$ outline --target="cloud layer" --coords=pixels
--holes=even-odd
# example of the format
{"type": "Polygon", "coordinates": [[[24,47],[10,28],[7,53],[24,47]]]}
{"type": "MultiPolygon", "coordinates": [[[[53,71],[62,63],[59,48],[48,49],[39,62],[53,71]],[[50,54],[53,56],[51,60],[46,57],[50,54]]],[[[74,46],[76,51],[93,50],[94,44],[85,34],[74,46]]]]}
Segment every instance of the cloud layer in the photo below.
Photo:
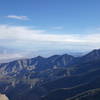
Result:
{"type": "Polygon", "coordinates": [[[13,15],[9,15],[5,17],[8,18],[13,19],[24,20],[28,20],[30,19],[26,16],[21,16],[13,15]]]}
{"type": "Polygon", "coordinates": [[[80,35],[78,34],[51,34],[47,32],[49,31],[44,30],[40,30],[29,28],[31,27],[19,26],[2,25],[0,25],[0,46],[9,46],[23,48],[31,48],[35,50],[43,48],[44,49],[60,49],[58,48],[73,49],[71,50],[76,49],[76,50],[79,49],[88,49],[99,48],[100,46],[100,35],[99,33],[85,34],[80,35]]]}

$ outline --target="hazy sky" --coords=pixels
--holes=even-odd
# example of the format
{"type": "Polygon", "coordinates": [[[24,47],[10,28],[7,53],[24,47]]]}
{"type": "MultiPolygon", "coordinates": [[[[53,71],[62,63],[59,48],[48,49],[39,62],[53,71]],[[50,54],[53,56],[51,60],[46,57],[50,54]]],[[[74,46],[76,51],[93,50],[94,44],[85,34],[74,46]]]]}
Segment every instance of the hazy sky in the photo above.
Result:
{"type": "Polygon", "coordinates": [[[84,50],[88,50],[100,47],[100,0],[0,0],[0,47],[29,50],[35,51],[40,50],[38,51],[48,50],[58,50],[62,49],[71,50],[79,50],[77,51],[84,50]]]}

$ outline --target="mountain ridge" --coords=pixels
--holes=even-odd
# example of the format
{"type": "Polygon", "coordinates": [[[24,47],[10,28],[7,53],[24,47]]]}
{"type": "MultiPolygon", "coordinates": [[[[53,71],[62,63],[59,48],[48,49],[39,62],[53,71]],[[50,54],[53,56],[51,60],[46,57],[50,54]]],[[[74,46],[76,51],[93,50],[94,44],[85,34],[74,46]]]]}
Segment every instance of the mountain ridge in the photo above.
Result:
{"type": "MultiPolygon", "coordinates": [[[[38,98],[35,100],[42,100],[39,98],[43,97],[48,96],[48,95],[50,91],[54,91],[56,89],[60,89],[58,90],[60,91],[56,93],[63,93],[59,90],[62,88],[71,88],[74,86],[78,86],[81,84],[83,85],[81,86],[87,87],[86,83],[87,83],[88,81],[91,86],[91,81],[97,80],[96,77],[99,79],[100,67],[100,50],[94,50],[81,57],[74,57],[70,55],[66,54],[62,55],[54,55],[47,58],[39,56],[29,59],[21,59],[13,61],[9,63],[6,63],[0,64],[0,92],[6,94],[8,94],[6,95],[12,99],[10,100],[16,100],[15,98],[19,97],[18,98],[17,100],[21,100],[21,98],[24,98],[26,100],[31,100],[26,97],[26,94],[30,94],[31,98],[38,98]],[[21,93],[21,94],[18,92],[19,90],[21,93]],[[24,92],[21,90],[25,90],[24,92]],[[21,96],[21,97],[18,96],[22,95],[21,96]],[[30,92],[33,91],[32,93],[30,92]],[[13,90],[13,94],[12,92],[13,90]]],[[[79,87],[78,90],[82,88],[80,87],[79,87]]],[[[99,84],[97,83],[96,83],[94,84],[99,84]]],[[[66,92],[67,91],[63,92],[66,93],[66,92]]],[[[85,87],[84,89],[86,90],[85,87]]],[[[54,95],[55,91],[53,94],[54,95]]],[[[90,88],[91,90],[91,87],[90,88]]],[[[77,88],[76,89],[77,91],[77,88]]],[[[60,94],[59,95],[60,97],[60,94]]],[[[73,95],[74,97],[74,94],[73,95]]]]}

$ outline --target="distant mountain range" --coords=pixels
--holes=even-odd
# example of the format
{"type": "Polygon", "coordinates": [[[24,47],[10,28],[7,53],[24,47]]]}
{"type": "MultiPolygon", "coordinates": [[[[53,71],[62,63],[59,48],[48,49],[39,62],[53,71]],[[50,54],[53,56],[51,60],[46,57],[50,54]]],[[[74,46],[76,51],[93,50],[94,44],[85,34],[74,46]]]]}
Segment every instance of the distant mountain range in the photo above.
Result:
{"type": "MultiPolygon", "coordinates": [[[[21,59],[17,60],[7,63],[1,63],[0,66],[0,91],[1,93],[5,93],[11,100],[78,100],[84,100],[86,99],[83,99],[84,94],[86,98],[89,98],[85,100],[90,100],[89,97],[91,95],[87,95],[89,90],[89,93],[94,89],[98,90],[100,87],[100,62],[100,49],[96,50],[94,50],[85,55],[84,55],[80,57],[75,57],[71,55],[67,54],[61,55],[54,55],[50,57],[44,58],[46,57],[39,56],[29,59],[21,59]]],[[[98,91],[93,93],[95,94],[96,93],[97,96],[100,92],[98,91]]]]}

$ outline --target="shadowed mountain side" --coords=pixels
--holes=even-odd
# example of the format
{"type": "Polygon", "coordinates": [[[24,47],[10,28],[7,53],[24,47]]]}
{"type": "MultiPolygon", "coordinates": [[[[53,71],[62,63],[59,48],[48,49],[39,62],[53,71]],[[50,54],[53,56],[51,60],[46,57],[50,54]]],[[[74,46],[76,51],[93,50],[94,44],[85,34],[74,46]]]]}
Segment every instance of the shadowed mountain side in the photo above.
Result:
{"type": "Polygon", "coordinates": [[[67,88],[76,86],[80,84],[84,84],[92,81],[96,79],[94,78],[100,77],[100,69],[93,71],[87,73],[74,76],[64,77],[54,81],[50,82],[48,82],[48,83],[41,85],[49,91],[55,90],[61,88],[67,88]]]}
{"type": "Polygon", "coordinates": [[[100,80],[99,82],[100,78],[100,70],[95,71],[89,73],[89,74],[77,76],[80,78],[75,77],[77,78],[74,77],[69,79],[69,81],[67,80],[62,79],[60,80],[55,81],[52,83],[50,84],[49,82],[49,86],[47,83],[48,86],[47,89],[50,91],[47,96],[45,96],[43,100],[64,100],[71,97],[83,92],[84,92],[91,89],[100,88],[100,80]]]}
{"type": "Polygon", "coordinates": [[[77,95],[76,96],[69,99],[65,99],[68,100],[100,100],[100,88],[98,88],[96,89],[90,90],[77,95]]]}

